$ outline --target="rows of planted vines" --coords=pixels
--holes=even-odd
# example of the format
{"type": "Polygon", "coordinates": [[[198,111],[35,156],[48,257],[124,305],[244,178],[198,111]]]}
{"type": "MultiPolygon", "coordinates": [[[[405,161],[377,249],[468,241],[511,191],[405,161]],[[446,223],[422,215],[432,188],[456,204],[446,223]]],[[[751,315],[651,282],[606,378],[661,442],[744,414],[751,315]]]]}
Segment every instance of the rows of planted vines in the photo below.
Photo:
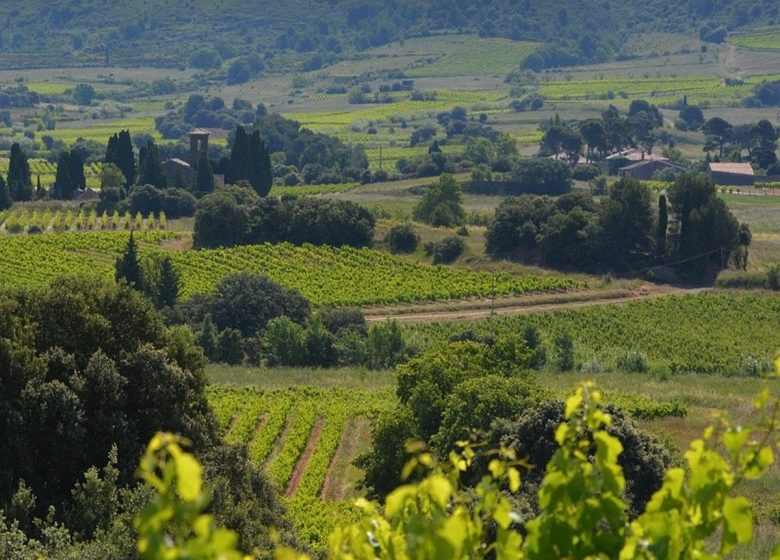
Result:
{"type": "MultiPolygon", "coordinates": [[[[65,275],[84,274],[97,275],[112,278],[114,273],[114,261],[128,242],[129,232],[91,233],[55,233],[44,235],[0,235],[0,281],[6,287],[23,286],[40,286],[45,285],[57,276],[65,275]]],[[[136,233],[136,237],[143,251],[149,251],[166,241],[177,238],[178,234],[165,231],[145,231],[136,233]]]]}
{"type": "MultiPolygon", "coordinates": [[[[571,279],[554,276],[518,276],[505,273],[489,273],[415,263],[382,251],[366,249],[302,246],[281,243],[212,250],[168,252],[182,277],[182,297],[211,292],[222,279],[232,274],[243,272],[265,275],[285,286],[298,289],[315,306],[427,301],[472,297],[574,289],[583,284],[571,279]]],[[[127,243],[128,231],[97,232],[89,231],[82,233],[50,233],[35,236],[19,235],[0,235],[0,264],[9,264],[0,268],[0,280],[6,285],[42,285],[57,274],[85,272],[112,275],[114,261],[127,243]],[[23,254],[24,263],[16,263],[23,254]]],[[[142,254],[162,250],[159,246],[163,241],[178,238],[179,234],[167,231],[138,231],[142,254]]]]}
{"type": "Polygon", "coordinates": [[[652,299],[621,305],[610,305],[554,311],[546,313],[468,323],[404,325],[405,336],[422,349],[446,342],[450,336],[468,330],[481,334],[521,333],[529,325],[537,328],[545,345],[554,355],[555,339],[567,332],[573,341],[577,367],[587,371],[620,370],[619,357],[628,352],[640,352],[647,358],[649,369],[672,374],[689,372],[718,373],[730,375],[759,375],[771,367],[773,355],[780,347],[780,298],[771,293],[719,293],[715,292],[652,299]]]}
{"type": "Polygon", "coordinates": [[[44,209],[34,208],[9,211],[0,217],[0,230],[12,234],[80,231],[155,230],[168,230],[168,222],[165,213],[161,212],[157,215],[150,214],[146,216],[136,213],[114,211],[110,213],[106,211],[99,213],[95,210],[54,209],[48,208],[44,209]]]}
{"type": "Polygon", "coordinates": [[[218,282],[227,275],[239,272],[265,274],[281,284],[298,289],[316,306],[328,305],[388,303],[456,299],[477,296],[520,294],[532,292],[566,290],[580,287],[581,283],[568,278],[553,276],[519,276],[506,273],[487,273],[447,267],[419,264],[378,250],[304,245],[300,246],[282,243],[186,252],[174,255],[174,262],[183,274],[183,291],[185,296],[212,291],[218,282]]]}
{"type": "Polygon", "coordinates": [[[320,494],[327,477],[345,474],[330,472],[331,463],[342,439],[352,437],[344,430],[350,419],[371,416],[394,405],[395,399],[391,391],[374,392],[335,388],[321,389],[301,387],[282,390],[266,391],[250,388],[212,387],[208,388],[209,400],[229,442],[247,444],[253,461],[264,469],[271,480],[279,486],[290,506],[289,515],[303,537],[316,548],[322,548],[326,543],[325,538],[340,519],[352,509],[349,503],[323,501],[320,494]],[[316,444],[310,454],[302,455],[309,441],[317,433],[316,444]],[[294,487],[289,486],[295,468],[303,468],[302,475],[296,479],[294,487]]]}

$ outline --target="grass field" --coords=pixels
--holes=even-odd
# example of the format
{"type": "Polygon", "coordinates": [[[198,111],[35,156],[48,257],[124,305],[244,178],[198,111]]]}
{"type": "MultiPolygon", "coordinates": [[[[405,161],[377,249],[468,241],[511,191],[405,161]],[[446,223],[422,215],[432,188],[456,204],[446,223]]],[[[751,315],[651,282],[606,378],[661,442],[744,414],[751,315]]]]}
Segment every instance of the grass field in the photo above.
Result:
{"type": "Polygon", "coordinates": [[[738,46],[751,49],[768,50],[780,50],[780,25],[774,27],[770,27],[758,29],[750,33],[744,34],[731,34],[729,37],[729,43],[738,46]]]}

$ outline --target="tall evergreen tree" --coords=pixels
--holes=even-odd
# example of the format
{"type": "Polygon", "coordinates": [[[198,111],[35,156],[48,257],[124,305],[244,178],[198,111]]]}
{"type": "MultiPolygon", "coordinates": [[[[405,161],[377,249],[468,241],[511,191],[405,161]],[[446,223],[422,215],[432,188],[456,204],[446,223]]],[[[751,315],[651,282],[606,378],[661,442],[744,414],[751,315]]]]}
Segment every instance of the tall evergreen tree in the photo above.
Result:
{"type": "Polygon", "coordinates": [[[129,131],[125,130],[120,132],[117,137],[113,163],[122,171],[126,179],[126,186],[134,185],[137,174],[137,170],[131,137],[129,131]]]}
{"type": "Polygon", "coordinates": [[[666,196],[662,194],[659,198],[657,244],[657,250],[659,257],[663,258],[666,254],[668,221],[668,210],[666,196]]]}
{"type": "Polygon", "coordinates": [[[38,200],[42,200],[45,198],[46,194],[42,186],[40,174],[38,174],[37,177],[37,183],[35,195],[35,199],[38,200]]]}
{"type": "Polygon", "coordinates": [[[117,282],[123,280],[136,289],[142,292],[144,287],[143,276],[143,272],[140,264],[137,245],[132,230],[130,237],[121,257],[118,258],[115,265],[115,278],[117,282]]]}
{"type": "Polygon", "coordinates": [[[72,150],[69,154],[68,160],[69,172],[74,191],[77,190],[86,190],[86,179],[84,169],[84,159],[78,151],[72,150]]]}
{"type": "Polygon", "coordinates": [[[262,139],[258,130],[254,130],[250,138],[251,173],[249,179],[251,185],[258,194],[263,197],[268,195],[272,186],[273,180],[273,172],[271,163],[270,154],[265,143],[262,139]]]}
{"type": "Polygon", "coordinates": [[[13,202],[11,198],[9,189],[7,184],[4,178],[0,174],[0,210],[5,210],[11,206],[13,202]]]}
{"type": "Polygon", "coordinates": [[[30,174],[30,168],[26,156],[17,142],[11,146],[8,176],[8,186],[12,200],[17,201],[27,201],[32,200],[33,190],[30,174]]]}
{"type": "Polygon", "coordinates": [[[179,296],[180,290],[180,276],[178,272],[174,267],[171,258],[166,256],[162,261],[160,265],[158,284],[156,292],[156,303],[159,308],[168,307],[172,307],[176,302],[179,296]]]}
{"type": "Polygon", "coordinates": [[[214,189],[214,177],[212,168],[206,153],[202,152],[199,156],[197,167],[197,177],[195,187],[195,194],[197,197],[201,197],[212,192],[214,189]]]}
{"type": "Polygon", "coordinates": [[[236,130],[235,137],[225,178],[226,183],[230,184],[234,184],[241,180],[249,181],[252,173],[252,168],[251,153],[249,137],[242,126],[238,126],[236,130]]]}
{"type": "Polygon", "coordinates": [[[68,152],[64,151],[59,156],[53,190],[53,197],[60,200],[72,200],[75,189],[70,174],[70,157],[68,152]]]}
{"type": "Polygon", "coordinates": [[[163,188],[167,186],[167,181],[157,146],[150,140],[145,148],[142,152],[142,156],[139,160],[139,183],[143,185],[148,184],[152,185],[158,188],[163,188]]]}
{"type": "Polygon", "coordinates": [[[105,163],[111,163],[116,165],[116,153],[118,138],[117,134],[113,134],[113,135],[109,137],[105,157],[105,163]]]}

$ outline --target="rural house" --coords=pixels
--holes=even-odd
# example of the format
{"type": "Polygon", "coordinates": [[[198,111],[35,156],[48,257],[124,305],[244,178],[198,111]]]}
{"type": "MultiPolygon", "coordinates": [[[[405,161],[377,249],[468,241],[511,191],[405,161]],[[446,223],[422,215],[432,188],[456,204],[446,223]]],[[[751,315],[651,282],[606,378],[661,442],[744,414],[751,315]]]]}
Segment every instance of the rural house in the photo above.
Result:
{"type": "Polygon", "coordinates": [[[714,182],[718,185],[725,186],[752,186],[755,182],[755,176],[754,171],[750,163],[709,163],[709,173],[714,182]]]}

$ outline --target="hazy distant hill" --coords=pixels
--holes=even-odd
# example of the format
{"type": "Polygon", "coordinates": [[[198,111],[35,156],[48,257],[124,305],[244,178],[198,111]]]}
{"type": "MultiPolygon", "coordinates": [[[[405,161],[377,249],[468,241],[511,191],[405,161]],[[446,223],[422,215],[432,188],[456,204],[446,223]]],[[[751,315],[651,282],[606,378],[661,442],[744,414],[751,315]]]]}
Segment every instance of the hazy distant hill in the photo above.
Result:
{"type": "Polygon", "coordinates": [[[285,66],[292,62],[310,69],[328,64],[346,52],[368,48],[407,37],[444,32],[462,32],[545,42],[549,47],[530,63],[534,65],[555,65],[607,60],[615,56],[628,33],[664,31],[696,33],[709,40],[722,40],[726,31],[754,23],[773,24],[779,21],[777,0],[487,0],[282,0],[144,0],[140,1],[78,0],[25,0],[4,8],[0,21],[0,67],[55,66],[105,63],[106,56],[111,64],[134,65],[220,67],[232,60],[254,54],[255,69],[259,58],[268,67],[282,54],[285,66]]]}

